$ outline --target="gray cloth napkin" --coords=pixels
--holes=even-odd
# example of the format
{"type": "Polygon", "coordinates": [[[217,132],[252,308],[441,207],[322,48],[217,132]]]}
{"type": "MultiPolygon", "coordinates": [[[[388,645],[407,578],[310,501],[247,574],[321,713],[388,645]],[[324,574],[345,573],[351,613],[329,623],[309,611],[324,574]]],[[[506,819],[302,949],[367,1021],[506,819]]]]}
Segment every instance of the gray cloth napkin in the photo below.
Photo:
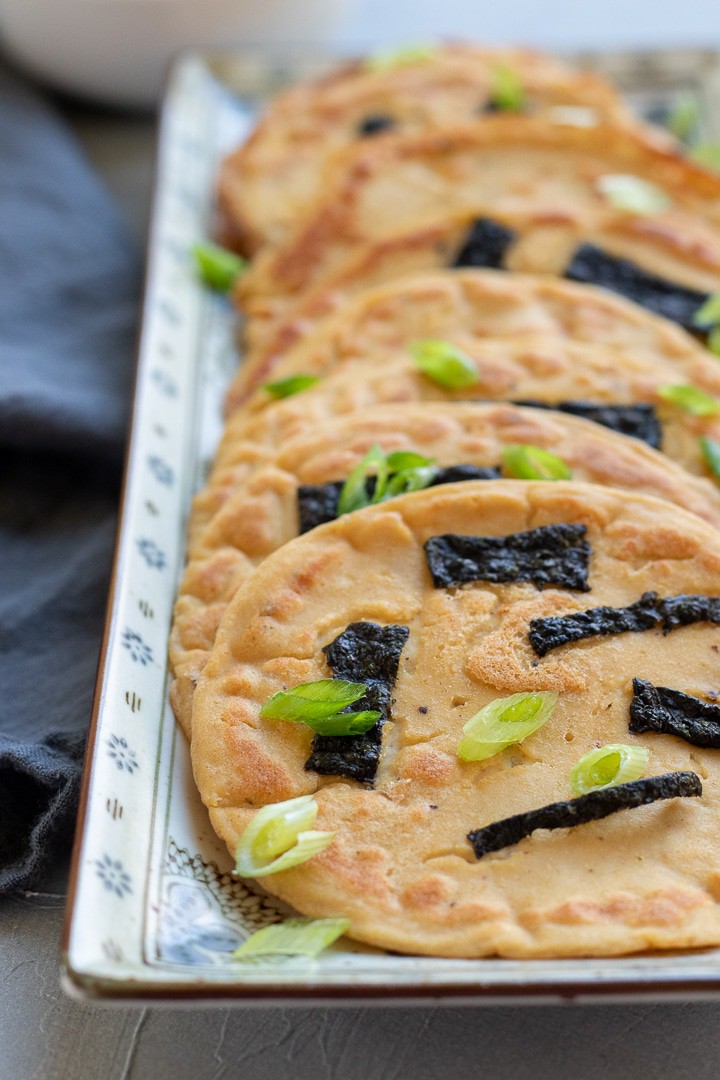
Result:
{"type": "Polygon", "coordinates": [[[0,893],[37,885],[71,837],[79,787],[84,732],[88,724],[114,541],[115,518],[132,376],[140,265],[116,211],[67,130],[49,106],[0,67],[0,527],[0,893]]]}

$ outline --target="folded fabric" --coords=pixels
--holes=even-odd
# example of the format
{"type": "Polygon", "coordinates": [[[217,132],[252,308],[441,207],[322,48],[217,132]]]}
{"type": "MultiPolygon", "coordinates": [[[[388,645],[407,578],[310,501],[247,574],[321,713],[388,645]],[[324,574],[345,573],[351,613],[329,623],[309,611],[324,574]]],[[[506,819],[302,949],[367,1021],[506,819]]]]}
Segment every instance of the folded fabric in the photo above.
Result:
{"type": "Polygon", "coordinates": [[[32,91],[0,67],[0,454],[0,684],[0,893],[39,884],[53,859],[67,849],[77,802],[84,735],[89,719],[114,540],[116,507],[132,376],[140,265],[115,208],[57,115],[32,91]]]}

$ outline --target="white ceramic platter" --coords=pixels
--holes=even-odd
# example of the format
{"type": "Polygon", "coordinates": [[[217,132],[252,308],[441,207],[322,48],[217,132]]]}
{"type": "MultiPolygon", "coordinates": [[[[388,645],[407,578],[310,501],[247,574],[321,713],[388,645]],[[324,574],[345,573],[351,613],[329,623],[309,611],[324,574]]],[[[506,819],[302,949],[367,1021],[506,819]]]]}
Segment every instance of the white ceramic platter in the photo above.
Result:
{"type": "MultiPolygon", "coordinates": [[[[118,550],[92,724],[75,852],[63,957],[66,987],[74,994],[103,999],[282,1000],[291,1001],[357,999],[475,1001],[573,999],[673,995],[720,995],[720,950],[598,960],[515,961],[496,959],[466,961],[396,956],[342,941],[315,960],[275,960],[241,964],[230,953],[255,929],[285,917],[280,904],[231,879],[229,854],[215,837],[191,780],[188,747],[168,707],[166,646],[175,591],[183,566],[185,526],[191,495],[201,483],[220,432],[220,403],[237,361],[233,345],[233,316],[228,302],[199,285],[189,257],[190,247],[212,235],[214,179],[220,159],[250,131],[252,105],[287,80],[317,66],[230,55],[208,57],[195,54],[180,58],[171,73],[163,112],[136,395],[118,550]]],[[[590,58],[628,89],[643,108],[666,106],[679,91],[692,89],[708,102],[717,98],[719,61],[708,54],[590,58]]]]}

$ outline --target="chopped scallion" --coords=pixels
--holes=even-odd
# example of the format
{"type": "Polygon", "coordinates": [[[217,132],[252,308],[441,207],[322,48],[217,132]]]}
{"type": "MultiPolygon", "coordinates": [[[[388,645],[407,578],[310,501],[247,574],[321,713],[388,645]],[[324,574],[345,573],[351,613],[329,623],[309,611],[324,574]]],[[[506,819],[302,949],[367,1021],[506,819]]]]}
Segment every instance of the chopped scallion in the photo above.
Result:
{"type": "Polygon", "coordinates": [[[244,271],[247,265],[245,260],[233,252],[213,244],[200,244],[191,248],[199,274],[204,283],[219,291],[226,292],[232,287],[235,281],[244,271]]]}
{"type": "Polygon", "coordinates": [[[365,66],[369,71],[380,72],[393,69],[393,68],[428,60],[433,58],[437,51],[437,47],[429,44],[415,44],[395,49],[379,51],[366,59],[365,66]]]}
{"type": "Polygon", "coordinates": [[[430,459],[413,451],[396,451],[386,455],[375,443],[350,474],[344,484],[338,500],[338,516],[380,502],[398,495],[422,489],[431,483],[436,474],[430,459]],[[375,478],[373,492],[369,492],[368,481],[371,476],[375,478]]]}
{"type": "Polygon", "coordinates": [[[366,454],[350,473],[341,490],[338,502],[338,516],[351,512],[369,505],[373,502],[380,502],[385,493],[389,471],[386,455],[378,445],[374,444],[366,454]],[[372,497],[368,495],[366,481],[371,475],[375,475],[375,489],[372,497]]]}
{"type": "Polygon", "coordinates": [[[714,478],[720,483],[720,442],[707,437],[700,437],[699,443],[703,456],[713,474],[714,478]]]}
{"type": "Polygon", "coordinates": [[[547,692],[524,692],[497,699],[486,706],[473,716],[463,727],[463,737],[458,746],[458,755],[461,760],[469,762],[485,760],[511,745],[521,742],[540,728],[550,718],[558,699],[558,694],[547,692]]]}
{"type": "Polygon", "coordinates": [[[241,836],[237,849],[235,872],[238,876],[258,878],[297,866],[322,851],[331,841],[336,833],[315,831],[310,829],[317,816],[318,808],[312,794],[265,806],[255,814],[241,836]]]}
{"type": "Polygon", "coordinates": [[[706,392],[690,384],[673,384],[659,387],[657,391],[659,397],[666,401],[677,406],[692,415],[701,417],[717,415],[720,411],[720,402],[706,392]]]}
{"type": "Polygon", "coordinates": [[[563,459],[540,447],[528,444],[508,445],[502,451],[503,463],[507,474],[512,477],[520,479],[541,480],[551,480],[572,479],[572,472],[563,459]]]}
{"type": "Polygon", "coordinates": [[[289,397],[308,389],[316,384],[320,381],[319,376],[315,376],[307,374],[298,374],[273,382],[269,382],[262,384],[264,389],[274,398],[279,399],[289,397]]]}
{"type": "Polygon", "coordinates": [[[695,145],[690,153],[691,159],[697,163],[709,169],[716,171],[720,171],[720,143],[712,143],[706,142],[695,145]]]}
{"type": "Polygon", "coordinates": [[[261,717],[273,719],[303,721],[310,719],[322,719],[333,715],[361,698],[365,693],[367,688],[365,684],[337,679],[325,679],[300,685],[290,690],[277,692],[263,705],[260,711],[261,717]]]}
{"type": "Polygon", "coordinates": [[[409,349],[411,355],[422,372],[443,388],[448,389],[461,389],[474,385],[479,381],[477,369],[471,358],[445,340],[428,339],[410,344],[409,349]]]}
{"type": "Polygon", "coordinates": [[[525,105],[525,92],[519,74],[513,69],[505,65],[499,65],[493,70],[490,100],[493,106],[504,111],[522,111],[525,105]]]}
{"type": "Polygon", "coordinates": [[[719,325],[712,328],[708,333],[706,341],[706,348],[714,354],[720,356],[720,325],[719,325]]]}
{"type": "Polygon", "coordinates": [[[326,679],[298,686],[289,691],[282,691],[275,694],[261,707],[260,714],[262,718],[305,723],[315,734],[341,736],[361,734],[373,727],[380,717],[380,711],[372,710],[345,713],[341,711],[361,698],[367,691],[366,684],[334,679],[326,679]]]}
{"type": "Polygon", "coordinates": [[[720,322],[720,292],[714,292],[707,299],[695,313],[692,318],[692,324],[700,329],[708,329],[717,326],[720,322]]]}
{"type": "Polygon", "coordinates": [[[282,923],[270,925],[252,934],[232,955],[233,959],[242,960],[264,956],[298,956],[314,958],[342,935],[350,927],[350,920],[346,918],[325,919],[291,918],[282,923]]]}
{"type": "Polygon", "coordinates": [[[665,193],[655,185],[639,177],[627,174],[606,174],[597,179],[597,188],[608,203],[616,209],[637,214],[650,214],[662,212],[670,207],[671,201],[665,193]]]}
{"type": "Polygon", "coordinates": [[[570,786],[575,795],[582,795],[592,791],[636,780],[642,777],[646,770],[649,758],[649,751],[644,747],[621,744],[610,744],[591,750],[578,761],[570,773],[570,786]]]}
{"type": "Polygon", "coordinates": [[[669,111],[666,123],[668,130],[679,140],[686,143],[692,139],[697,129],[700,118],[700,104],[696,95],[689,92],[680,94],[669,111]]]}

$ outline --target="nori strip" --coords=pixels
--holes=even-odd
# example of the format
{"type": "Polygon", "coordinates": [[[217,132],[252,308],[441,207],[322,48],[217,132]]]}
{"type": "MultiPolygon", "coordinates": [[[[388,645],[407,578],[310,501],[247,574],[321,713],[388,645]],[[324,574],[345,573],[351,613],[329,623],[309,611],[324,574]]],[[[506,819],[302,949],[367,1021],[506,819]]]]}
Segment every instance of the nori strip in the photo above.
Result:
{"type": "Polygon", "coordinates": [[[320,485],[300,485],[297,494],[299,517],[299,531],[301,535],[322,524],[327,523],[336,519],[339,498],[344,482],[339,481],[320,485]]]}
{"type": "Polygon", "coordinates": [[[480,218],[475,220],[461,248],[451,264],[451,268],[472,267],[482,267],[502,269],[506,251],[515,240],[517,234],[512,230],[488,218],[480,218]]]}
{"type": "Polygon", "coordinates": [[[389,716],[392,689],[396,678],[401,653],[409,635],[409,628],[401,625],[382,626],[372,622],[358,622],[349,625],[335,640],[323,649],[334,678],[366,683],[367,693],[343,712],[356,712],[378,709],[382,715],[373,727],[361,735],[343,736],[314,736],[311,755],[304,768],[326,775],[338,775],[361,781],[372,781],[376,774],[381,748],[381,728],[389,716]]]}
{"type": "Polygon", "coordinates": [[[529,627],[529,639],[534,652],[540,657],[563,645],[594,636],[606,636],[628,632],[639,632],[658,627],[666,634],[677,628],[699,622],[720,623],[720,599],[701,595],[679,595],[661,598],[654,592],[645,592],[637,602],[623,608],[603,606],[565,616],[553,616],[531,620],[529,627]]]}
{"type": "Polygon", "coordinates": [[[459,464],[459,465],[437,468],[435,476],[428,487],[438,486],[444,484],[475,480],[492,480],[501,478],[501,471],[499,467],[489,466],[476,466],[468,464],[459,464]]]}
{"type": "Polygon", "coordinates": [[[366,117],[358,124],[357,129],[358,135],[365,137],[376,135],[396,127],[396,122],[391,116],[383,114],[374,114],[366,117]]]}
{"type": "MultiPolygon", "coordinates": [[[[299,532],[302,534],[317,526],[336,519],[338,501],[343,485],[342,481],[319,485],[302,485],[298,488],[299,532]]],[[[502,475],[498,467],[484,467],[465,464],[436,469],[434,477],[428,487],[451,483],[473,480],[498,479],[502,475]]],[[[369,477],[365,484],[371,498],[375,482],[375,477],[369,477]]]]}
{"type": "Polygon", "coordinates": [[[541,808],[512,816],[471,832],[467,836],[477,858],[515,844],[539,829],[549,830],[576,826],[608,816],[621,810],[634,808],[664,799],[702,795],[702,782],[694,772],[688,771],[668,773],[597,790],[570,800],[553,803],[541,808]]]}
{"type": "Polygon", "coordinates": [[[618,433],[641,440],[654,449],[662,449],[662,430],[655,408],[652,404],[607,405],[581,401],[561,401],[553,404],[532,400],[519,400],[512,403],[521,406],[556,410],[590,420],[618,433]]]}
{"type": "Polygon", "coordinates": [[[654,685],[647,680],[633,678],[633,697],[630,707],[629,731],[635,734],[654,732],[674,735],[696,746],[720,749],[720,706],[676,690],[654,685]]]}
{"type": "Polygon", "coordinates": [[[426,557],[435,588],[448,588],[468,582],[481,581],[504,583],[531,581],[539,588],[554,585],[574,590],[589,591],[588,578],[590,546],[584,538],[587,530],[583,525],[557,524],[500,537],[482,537],[448,534],[432,537],[425,544],[426,557]]]}
{"type": "Polygon", "coordinates": [[[652,311],[676,322],[687,329],[694,330],[693,317],[699,308],[708,298],[709,294],[691,289],[646,271],[628,259],[614,256],[591,244],[582,244],[575,251],[564,276],[570,280],[597,285],[618,293],[652,311]]]}

